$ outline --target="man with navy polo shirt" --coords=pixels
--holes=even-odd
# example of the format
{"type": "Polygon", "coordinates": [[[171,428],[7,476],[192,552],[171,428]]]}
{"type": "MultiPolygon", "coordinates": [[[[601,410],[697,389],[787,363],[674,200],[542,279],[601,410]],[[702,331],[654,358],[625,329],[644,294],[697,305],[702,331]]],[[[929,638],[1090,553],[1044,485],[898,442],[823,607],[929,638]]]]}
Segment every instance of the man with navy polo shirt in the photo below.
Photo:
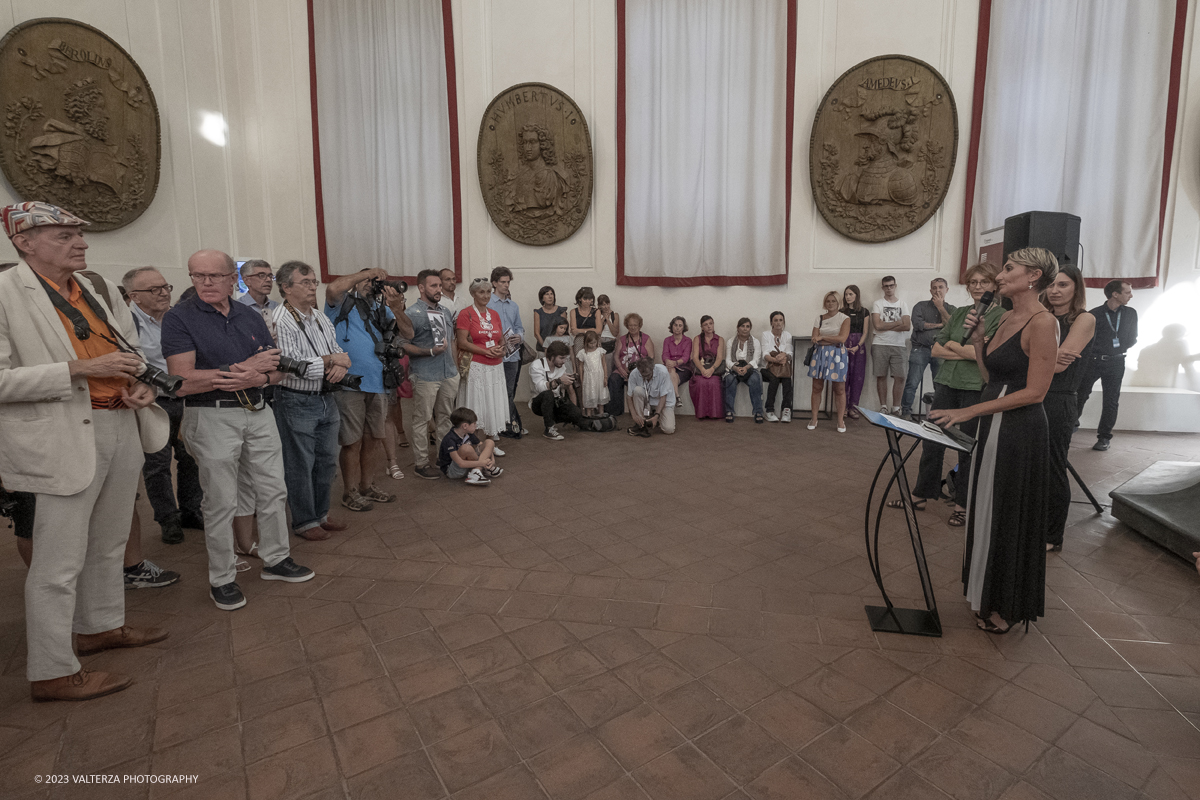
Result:
{"type": "Polygon", "coordinates": [[[212,600],[221,610],[233,610],[247,603],[236,578],[233,520],[237,505],[239,473],[246,471],[256,493],[259,528],[259,554],[263,563],[261,579],[300,582],[310,580],[315,573],[291,560],[286,515],[286,492],[281,444],[274,417],[263,400],[263,389],[279,381],[279,353],[260,313],[231,300],[236,266],[227,253],[203,249],[189,259],[188,268],[197,296],[174,306],[163,319],[162,348],[170,372],[185,379],[179,394],[185,397],[182,433],[199,468],[212,600]]]}

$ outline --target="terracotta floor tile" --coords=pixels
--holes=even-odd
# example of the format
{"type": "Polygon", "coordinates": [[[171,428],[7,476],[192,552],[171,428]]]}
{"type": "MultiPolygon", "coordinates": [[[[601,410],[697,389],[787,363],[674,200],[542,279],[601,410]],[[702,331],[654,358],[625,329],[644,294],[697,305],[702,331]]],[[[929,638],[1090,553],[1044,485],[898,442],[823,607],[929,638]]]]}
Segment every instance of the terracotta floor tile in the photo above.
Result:
{"type": "Polygon", "coordinates": [[[547,797],[528,768],[523,765],[515,765],[477,784],[461,791],[455,795],[455,800],[543,800],[547,797]]]}
{"type": "MultiPolygon", "coordinates": [[[[124,722],[90,730],[86,735],[68,738],[66,745],[60,753],[53,772],[77,774],[98,773],[123,762],[149,755],[156,738],[158,728],[149,720],[136,723],[124,722]]],[[[223,707],[217,713],[204,717],[209,726],[225,713],[223,700],[217,704],[223,707]]],[[[192,739],[194,735],[182,737],[168,735],[163,738],[173,744],[192,739]]],[[[171,729],[178,732],[182,729],[179,720],[175,720],[171,729]]],[[[158,724],[163,724],[160,716],[158,724]]]]}
{"type": "Polygon", "coordinates": [[[383,676],[330,692],[321,698],[327,721],[331,730],[335,731],[399,708],[402,703],[389,677],[383,676]]]}
{"type": "Polygon", "coordinates": [[[678,664],[695,677],[699,677],[737,658],[734,653],[711,637],[705,636],[690,636],[662,649],[662,653],[678,664]]]}
{"type": "Polygon", "coordinates": [[[498,636],[455,652],[453,657],[468,680],[475,681],[525,663],[525,659],[509,639],[503,636],[498,636]]]}
{"type": "Polygon", "coordinates": [[[528,759],[549,748],[557,745],[584,731],[586,727],[572,710],[558,697],[551,696],[500,718],[500,723],[512,745],[523,758],[528,759]]]}
{"type": "Polygon", "coordinates": [[[239,684],[251,683],[276,676],[295,668],[307,665],[306,657],[300,641],[297,639],[258,649],[233,658],[236,678],[239,684]]]}
{"type": "Polygon", "coordinates": [[[328,692],[365,681],[385,674],[385,669],[373,646],[366,646],[361,648],[348,651],[311,665],[312,674],[319,692],[328,692]]]}
{"type": "Polygon", "coordinates": [[[626,776],[619,779],[606,787],[595,792],[588,796],[585,800],[649,800],[648,796],[636,782],[630,777],[626,776]]]}
{"type": "Polygon", "coordinates": [[[198,774],[200,780],[242,767],[243,761],[241,733],[237,726],[230,726],[154,753],[151,762],[151,771],[158,774],[198,774]]]}
{"type": "Polygon", "coordinates": [[[580,800],[621,778],[624,773],[620,766],[595,738],[587,734],[581,734],[530,760],[528,764],[550,796],[558,800],[580,800]]]}
{"type": "Polygon", "coordinates": [[[475,685],[485,705],[496,715],[503,715],[553,694],[551,689],[540,675],[528,664],[523,664],[483,680],[475,685]]]}
{"type": "Polygon", "coordinates": [[[736,788],[735,784],[715,765],[692,745],[685,745],[651,761],[631,774],[653,800],[716,800],[724,797],[736,788]]]}
{"type": "Polygon", "coordinates": [[[942,732],[947,731],[959,723],[975,707],[969,701],[919,676],[914,676],[888,694],[886,699],[932,727],[942,732]]]}
{"type": "Polygon", "coordinates": [[[772,694],[780,688],[777,683],[748,661],[740,658],[715,668],[699,680],[735,708],[743,710],[772,694]]]}
{"type": "Polygon", "coordinates": [[[642,637],[630,630],[619,628],[586,639],[583,644],[605,667],[612,669],[634,660],[652,651],[655,648],[642,637]]]}
{"type": "Polygon", "coordinates": [[[327,727],[320,703],[315,700],[310,700],[268,713],[244,723],[242,730],[242,743],[245,762],[249,764],[327,735],[327,727]]]}
{"type": "Polygon", "coordinates": [[[501,631],[489,616],[481,614],[472,614],[461,618],[449,624],[437,628],[437,632],[448,649],[453,652],[471,646],[500,635],[501,631]]]}
{"type": "Polygon", "coordinates": [[[1183,716],[1173,711],[1133,709],[1118,709],[1113,711],[1129,728],[1141,744],[1153,753],[1164,755],[1189,758],[1194,757],[1200,752],[1200,731],[1183,716]]]}
{"type": "Polygon", "coordinates": [[[368,634],[377,645],[388,641],[415,633],[428,628],[429,624],[425,618],[419,611],[412,609],[397,609],[387,611],[363,620],[363,625],[368,634]]]}
{"type": "Polygon", "coordinates": [[[1012,775],[994,763],[963,746],[947,738],[942,738],[910,763],[910,769],[957,800],[991,800],[1000,796],[1014,780],[1012,775]]]}
{"type": "Polygon", "coordinates": [[[868,795],[868,800],[944,800],[949,796],[910,770],[906,768],[898,771],[885,781],[868,795]]]}
{"type": "Polygon", "coordinates": [[[906,763],[931,744],[938,738],[938,732],[884,698],[877,698],[855,712],[845,723],[847,727],[859,734],[898,762],[906,763]]]}
{"type": "Polygon", "coordinates": [[[788,642],[773,642],[746,655],[745,658],[770,678],[783,685],[791,685],[801,680],[821,668],[822,662],[802,647],[788,642]]]}
{"type": "MultiPolygon", "coordinates": [[[[161,750],[195,738],[205,733],[238,723],[238,711],[237,690],[229,689],[188,703],[180,704],[158,714],[154,732],[154,750],[161,750]]],[[[98,730],[93,736],[100,735],[98,730]]]]}
{"type": "Polygon", "coordinates": [[[595,734],[611,753],[626,770],[632,770],[683,743],[684,739],[668,720],[648,705],[643,704],[597,727],[595,734]]]}
{"type": "Polygon", "coordinates": [[[1067,710],[1014,685],[1006,685],[981,706],[994,714],[1022,728],[1042,740],[1052,742],[1068,729],[1077,717],[1067,710]]]}
{"type": "Polygon", "coordinates": [[[964,698],[972,703],[979,704],[984,702],[1003,686],[1005,682],[993,674],[961,658],[953,657],[943,657],[920,671],[921,676],[964,698]]]}
{"type": "Polygon", "coordinates": [[[854,650],[831,664],[833,669],[864,686],[876,694],[883,694],[911,677],[911,673],[873,650],[854,650]]]}
{"type": "Polygon", "coordinates": [[[510,633],[509,638],[526,659],[535,659],[575,643],[578,639],[560,623],[546,620],[510,633]]]}
{"type": "Polygon", "coordinates": [[[614,674],[627,684],[645,699],[651,699],[690,680],[690,676],[673,662],[658,653],[651,653],[614,670],[614,674]]]}
{"type": "Polygon", "coordinates": [[[1026,774],[1025,779],[1048,795],[1059,800],[1094,800],[1101,797],[1107,800],[1130,800],[1137,796],[1137,792],[1119,781],[1092,767],[1075,757],[1057,748],[1050,748],[1026,774]]]}
{"type": "Polygon", "coordinates": [[[437,742],[489,721],[492,717],[472,687],[463,686],[408,706],[409,717],[426,745],[437,742]]]}
{"type": "Polygon", "coordinates": [[[832,728],[799,751],[800,757],[818,770],[850,797],[861,797],[881,783],[899,768],[900,764],[874,745],[845,726],[839,725],[832,728]]]}
{"type": "Polygon", "coordinates": [[[1117,734],[1086,719],[1080,719],[1057,740],[1056,746],[1134,788],[1140,788],[1157,766],[1157,760],[1139,744],[1117,734]]]}
{"type": "Polygon", "coordinates": [[[1027,731],[979,707],[973,711],[950,732],[950,737],[999,765],[1017,774],[1023,774],[1047,748],[1048,744],[1027,731]]]}
{"type": "Polygon", "coordinates": [[[593,728],[639,705],[643,700],[624,683],[611,673],[604,673],[562,691],[559,696],[589,728],[593,728]]]}
{"type": "Polygon", "coordinates": [[[305,667],[288,671],[280,675],[260,681],[239,686],[238,691],[240,714],[243,722],[314,697],[318,696],[309,669],[305,667]]]}
{"type": "Polygon", "coordinates": [[[390,677],[402,701],[409,704],[416,703],[466,684],[467,680],[451,657],[447,655],[441,657],[420,662],[396,672],[391,672],[390,677]]]}
{"type": "Polygon", "coordinates": [[[804,800],[845,800],[848,796],[827,779],[798,757],[793,756],[768,770],[755,781],[745,788],[746,793],[757,800],[781,800],[785,798],[804,798],[804,800]]]}
{"type": "Polygon", "coordinates": [[[655,708],[686,736],[693,739],[732,716],[736,711],[707,687],[698,681],[692,681],[659,696],[651,701],[655,708]]]}
{"type": "Polygon", "coordinates": [[[773,738],[759,725],[739,714],[719,725],[695,741],[695,745],[728,775],[739,784],[744,785],[758,778],[763,772],[790,755],[789,750],[773,738]]]}
{"type": "Polygon", "coordinates": [[[477,783],[518,762],[520,758],[507,740],[496,721],[490,721],[428,747],[429,756],[447,788],[453,792],[477,783]]]}
{"type": "Polygon", "coordinates": [[[446,796],[442,784],[424,751],[418,751],[395,759],[348,779],[349,796],[355,800],[363,800],[394,797],[398,787],[403,787],[405,800],[435,800],[446,796]]]}
{"type": "Polygon", "coordinates": [[[844,720],[875,697],[874,693],[860,684],[846,677],[829,667],[825,667],[792,687],[796,693],[838,720],[844,720]]]}

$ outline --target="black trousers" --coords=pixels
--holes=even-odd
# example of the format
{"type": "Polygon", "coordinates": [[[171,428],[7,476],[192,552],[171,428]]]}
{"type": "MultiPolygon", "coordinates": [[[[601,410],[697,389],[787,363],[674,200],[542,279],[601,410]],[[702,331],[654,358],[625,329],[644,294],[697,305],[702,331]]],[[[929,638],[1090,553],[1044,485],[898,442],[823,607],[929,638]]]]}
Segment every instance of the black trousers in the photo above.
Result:
{"type": "Polygon", "coordinates": [[[523,427],[520,415],[515,403],[515,393],[520,375],[521,364],[519,360],[503,362],[507,393],[509,402],[510,424],[515,429],[514,433],[519,433],[523,427]]]}
{"type": "Polygon", "coordinates": [[[625,412],[625,399],[627,380],[615,368],[609,374],[607,385],[611,398],[604,408],[605,413],[614,416],[622,416],[625,412]]]}
{"type": "Polygon", "coordinates": [[[170,431],[168,443],[162,450],[152,454],[146,454],[143,469],[148,498],[154,510],[155,521],[161,525],[168,521],[178,521],[181,511],[194,519],[200,519],[203,494],[199,481],[197,464],[185,448],[179,433],[183,412],[183,400],[160,397],[157,402],[167,411],[170,422],[170,431]],[[178,504],[176,500],[176,491],[172,481],[171,468],[172,454],[177,462],[178,504]]]}
{"type": "Polygon", "coordinates": [[[1068,455],[1074,426],[1078,418],[1075,393],[1066,392],[1049,392],[1042,401],[1048,423],[1049,469],[1047,480],[1049,487],[1049,504],[1045,540],[1047,544],[1062,545],[1072,494],[1067,466],[1068,455]]]}
{"type": "MultiPolygon", "coordinates": [[[[925,440],[923,444],[917,482],[912,491],[915,499],[935,499],[940,497],[945,448],[925,440]]],[[[936,383],[931,410],[964,408],[980,402],[981,390],[963,390],[936,383]]],[[[967,453],[959,453],[959,468],[955,482],[954,501],[963,508],[967,506],[971,456],[967,453]]],[[[979,421],[977,417],[959,426],[964,433],[974,437],[977,433],[979,421]]]]}
{"type": "Polygon", "coordinates": [[[1097,431],[1097,439],[1111,440],[1118,412],[1121,385],[1125,368],[1125,357],[1121,356],[1104,361],[1097,357],[1092,357],[1085,371],[1078,395],[1078,407],[1076,425],[1097,379],[1101,381],[1103,404],[1097,431]]]}
{"type": "Polygon", "coordinates": [[[769,413],[774,411],[776,394],[780,387],[782,387],[782,401],[781,412],[785,409],[791,409],[793,405],[793,377],[777,377],[768,369],[761,369],[760,374],[767,387],[766,409],[769,413]]]}
{"type": "Polygon", "coordinates": [[[542,417],[546,431],[559,422],[581,425],[585,419],[581,409],[565,397],[556,398],[551,390],[547,389],[532,399],[531,408],[542,417]]]}

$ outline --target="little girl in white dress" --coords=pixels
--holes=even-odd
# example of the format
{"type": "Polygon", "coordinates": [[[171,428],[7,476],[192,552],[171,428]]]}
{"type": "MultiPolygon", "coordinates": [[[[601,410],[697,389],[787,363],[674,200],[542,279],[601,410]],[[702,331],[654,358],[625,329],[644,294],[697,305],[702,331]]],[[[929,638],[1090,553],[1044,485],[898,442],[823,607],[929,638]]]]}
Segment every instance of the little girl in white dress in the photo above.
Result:
{"type": "Polygon", "coordinates": [[[588,331],[584,338],[584,349],[578,353],[582,382],[580,404],[585,416],[595,416],[610,398],[607,386],[608,370],[604,352],[601,348],[598,334],[594,331],[588,331]]]}

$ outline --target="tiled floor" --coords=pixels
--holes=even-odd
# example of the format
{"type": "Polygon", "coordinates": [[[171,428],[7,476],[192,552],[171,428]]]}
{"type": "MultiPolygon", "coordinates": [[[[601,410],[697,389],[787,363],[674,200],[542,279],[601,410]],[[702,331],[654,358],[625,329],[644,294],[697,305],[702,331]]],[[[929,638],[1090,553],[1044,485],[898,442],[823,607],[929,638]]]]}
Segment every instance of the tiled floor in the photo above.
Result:
{"type": "MultiPolygon", "coordinates": [[[[202,538],[167,548],[147,529],[150,556],[186,576],[178,587],[127,594],[130,623],[169,627],[172,637],[161,645],[85,658],[86,667],[135,673],[131,690],[90,703],[31,704],[24,675],[23,570],[10,544],[0,558],[0,797],[13,797],[311,797],[611,800],[720,800],[724,798],[1081,798],[1200,798],[1200,579],[1189,565],[1085,506],[1075,506],[1064,552],[1049,558],[1046,618],[1028,631],[993,637],[974,628],[959,585],[961,533],[944,525],[950,510],[941,504],[920,516],[946,631],[941,639],[872,634],[862,604],[878,600],[863,551],[862,504],[884,437],[860,422],[842,437],[831,429],[686,420],[674,437],[578,434],[556,444],[535,436],[509,446],[505,475],[485,490],[408,477],[398,483],[400,502],[354,518],[355,530],[324,543],[294,542],[297,560],[318,570],[318,579],[300,586],[243,579],[250,605],[232,614],[216,610],[207,598],[202,538]],[[45,786],[34,775],[197,774],[194,786],[45,786]]],[[[1104,455],[1081,433],[1072,459],[1100,496],[1156,459],[1200,460],[1200,436],[1123,434],[1104,455]]],[[[911,550],[892,517],[883,553],[889,586],[901,606],[918,596],[911,550]]]]}

